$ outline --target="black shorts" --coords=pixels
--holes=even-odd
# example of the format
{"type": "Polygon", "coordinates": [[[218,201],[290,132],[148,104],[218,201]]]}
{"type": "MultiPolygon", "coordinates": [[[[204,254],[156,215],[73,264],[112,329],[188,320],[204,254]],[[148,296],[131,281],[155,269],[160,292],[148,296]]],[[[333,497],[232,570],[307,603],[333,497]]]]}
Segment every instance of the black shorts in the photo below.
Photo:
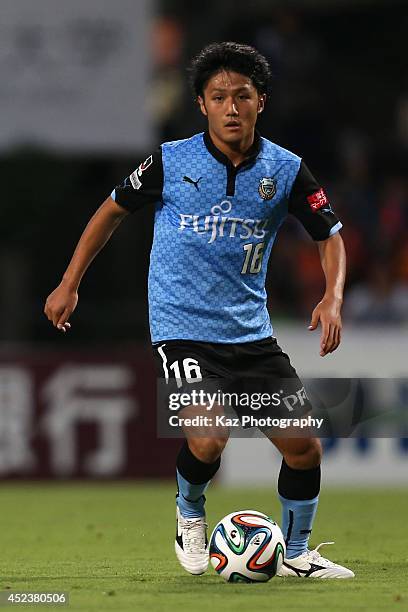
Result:
{"type": "MultiPolygon", "coordinates": [[[[304,387],[288,357],[282,350],[273,336],[259,341],[247,343],[228,344],[181,340],[170,340],[153,344],[155,362],[157,370],[159,395],[162,403],[165,396],[168,410],[169,397],[174,397],[174,394],[190,394],[195,390],[197,399],[199,392],[217,394],[217,403],[234,410],[239,416],[252,415],[257,417],[296,418],[301,417],[311,411],[311,406],[304,387]]],[[[171,410],[175,410],[176,402],[171,410]]]]}

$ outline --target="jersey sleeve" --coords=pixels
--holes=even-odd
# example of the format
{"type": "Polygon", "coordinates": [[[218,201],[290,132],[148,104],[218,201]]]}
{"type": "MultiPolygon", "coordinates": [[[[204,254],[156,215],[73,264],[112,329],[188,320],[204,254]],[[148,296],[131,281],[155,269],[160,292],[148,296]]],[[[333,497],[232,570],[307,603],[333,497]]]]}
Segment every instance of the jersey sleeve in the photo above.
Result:
{"type": "Polygon", "coordinates": [[[139,209],[148,204],[154,204],[162,200],[162,195],[164,178],[161,146],[136,168],[123,182],[112,191],[111,196],[115,202],[130,212],[134,212],[139,209]]]}
{"type": "Polygon", "coordinates": [[[321,241],[325,240],[342,228],[342,225],[334,213],[324,189],[318,183],[304,162],[302,161],[296,178],[293,184],[288,203],[288,211],[297,218],[315,241],[321,241]]]}

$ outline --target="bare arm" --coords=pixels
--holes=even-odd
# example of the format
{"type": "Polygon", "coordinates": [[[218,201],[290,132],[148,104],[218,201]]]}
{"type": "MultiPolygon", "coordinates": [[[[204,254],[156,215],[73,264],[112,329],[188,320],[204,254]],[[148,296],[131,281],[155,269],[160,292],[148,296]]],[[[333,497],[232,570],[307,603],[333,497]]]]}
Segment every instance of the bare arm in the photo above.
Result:
{"type": "Polygon", "coordinates": [[[47,298],[44,311],[48,319],[59,329],[64,332],[71,327],[67,320],[75,309],[78,301],[78,290],[82,277],[95,257],[107,242],[124,217],[130,214],[109,196],[89,221],[78,243],[72,258],[64,274],[61,282],[58,286],[47,298]]]}
{"type": "Polygon", "coordinates": [[[320,348],[320,355],[324,356],[332,352],[338,348],[341,340],[341,309],[343,301],[343,292],[345,280],[346,268],[346,258],[344,244],[340,235],[338,232],[326,240],[317,242],[318,246],[321,263],[325,275],[326,283],[326,291],[322,299],[313,311],[309,330],[315,330],[320,320],[322,330],[320,348]]]}

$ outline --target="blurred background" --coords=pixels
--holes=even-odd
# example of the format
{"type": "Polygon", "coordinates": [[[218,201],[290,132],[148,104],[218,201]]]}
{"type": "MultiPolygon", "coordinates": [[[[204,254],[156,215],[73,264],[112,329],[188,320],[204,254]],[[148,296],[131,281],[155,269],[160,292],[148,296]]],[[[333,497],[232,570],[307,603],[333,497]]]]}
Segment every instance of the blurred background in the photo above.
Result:
{"type": "MultiPolygon", "coordinates": [[[[79,306],[72,318],[72,332],[62,337],[43,316],[44,300],[59,282],[83,228],[100,203],[162,141],[188,137],[205,127],[187,84],[186,71],[190,58],[209,42],[231,40],[252,44],[269,59],[274,75],[272,93],[259,124],[260,133],[301,156],[325,188],[344,227],[342,234],[348,254],[348,274],[344,312],[344,344],[323,362],[318,356],[318,336],[306,332],[311,311],[323,294],[323,278],[315,245],[295,220],[288,219],[279,236],[272,255],[268,279],[269,303],[276,334],[302,376],[406,377],[408,313],[408,160],[407,3],[390,0],[228,0],[193,3],[182,0],[75,0],[57,6],[49,0],[3,0],[0,21],[0,142],[2,198],[0,209],[0,477],[171,477],[179,441],[157,439],[155,428],[155,381],[149,345],[146,291],[153,212],[147,208],[127,218],[89,270],[81,286],[79,306]]],[[[408,461],[407,430],[392,440],[327,440],[327,479],[332,482],[406,482],[408,461]]],[[[236,459],[246,455],[252,459],[239,477],[260,483],[271,479],[270,460],[280,463],[269,443],[235,440],[225,456],[222,480],[234,484],[236,459]]],[[[397,402],[408,393],[403,382],[385,402],[397,402]]]]}

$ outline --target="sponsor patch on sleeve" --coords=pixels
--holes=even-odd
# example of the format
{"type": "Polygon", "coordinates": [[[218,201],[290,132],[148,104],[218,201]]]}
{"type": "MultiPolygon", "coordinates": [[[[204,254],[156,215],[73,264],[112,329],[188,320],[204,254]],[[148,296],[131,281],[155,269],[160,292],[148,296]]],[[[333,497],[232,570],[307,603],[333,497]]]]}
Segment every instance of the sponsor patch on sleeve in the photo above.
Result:
{"type": "Polygon", "coordinates": [[[329,206],[329,202],[327,197],[322,187],[318,191],[311,195],[307,196],[307,200],[310,206],[313,211],[317,211],[324,206],[329,206]]]}
{"type": "Polygon", "coordinates": [[[141,187],[142,184],[138,176],[138,173],[136,169],[129,177],[129,179],[134,189],[137,190],[141,187]]]}
{"type": "Polygon", "coordinates": [[[128,177],[134,189],[137,190],[143,185],[140,179],[142,176],[143,172],[147,170],[153,163],[153,158],[151,154],[144,162],[140,164],[138,168],[128,177]]]}

